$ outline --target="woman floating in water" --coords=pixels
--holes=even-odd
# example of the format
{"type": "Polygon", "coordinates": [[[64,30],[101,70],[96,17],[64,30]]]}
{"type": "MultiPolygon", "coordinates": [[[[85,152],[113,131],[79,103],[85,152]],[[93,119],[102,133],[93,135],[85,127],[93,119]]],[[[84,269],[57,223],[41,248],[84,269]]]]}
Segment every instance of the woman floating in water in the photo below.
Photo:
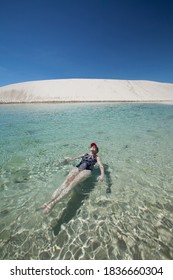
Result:
{"type": "Polygon", "coordinates": [[[89,154],[87,153],[74,158],[68,158],[67,161],[69,161],[81,158],[81,159],[80,163],[76,165],[76,168],[75,168],[69,173],[67,177],[63,183],[53,194],[50,200],[42,206],[40,207],[43,209],[43,213],[47,214],[55,205],[59,200],[71,191],[73,187],[79,183],[83,182],[85,180],[90,176],[92,171],[95,164],[98,163],[100,170],[101,174],[98,178],[99,181],[103,181],[104,177],[104,168],[101,161],[100,157],[96,154],[100,151],[96,143],[91,143],[90,148],[90,152],[89,154]]]}

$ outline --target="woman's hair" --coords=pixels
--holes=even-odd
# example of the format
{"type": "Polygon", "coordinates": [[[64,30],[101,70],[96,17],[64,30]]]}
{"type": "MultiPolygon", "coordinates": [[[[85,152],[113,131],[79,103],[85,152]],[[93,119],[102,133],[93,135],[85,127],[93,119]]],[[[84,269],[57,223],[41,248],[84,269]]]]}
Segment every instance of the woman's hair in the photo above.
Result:
{"type": "Polygon", "coordinates": [[[97,150],[98,153],[99,151],[99,149],[96,143],[91,143],[90,146],[91,147],[95,146],[97,150]]]}

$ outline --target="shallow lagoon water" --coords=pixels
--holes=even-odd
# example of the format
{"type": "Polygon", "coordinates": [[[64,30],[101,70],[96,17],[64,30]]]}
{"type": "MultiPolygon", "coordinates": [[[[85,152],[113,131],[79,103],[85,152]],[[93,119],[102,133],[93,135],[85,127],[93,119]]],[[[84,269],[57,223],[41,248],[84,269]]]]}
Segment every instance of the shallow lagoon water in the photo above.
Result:
{"type": "Polygon", "coordinates": [[[169,105],[155,104],[119,103],[96,104],[50,104],[10,105],[0,106],[0,259],[7,259],[166,259],[173,259],[173,131],[173,106],[169,105]],[[97,142],[100,149],[99,154],[105,167],[105,182],[97,182],[97,177],[100,173],[98,167],[95,167],[92,178],[79,185],[66,197],[57,204],[49,215],[45,215],[36,209],[49,199],[54,191],[63,181],[68,173],[78,161],[63,165],[64,157],[76,156],[88,151],[90,142],[97,142]],[[109,186],[111,193],[105,192],[109,186]]]}

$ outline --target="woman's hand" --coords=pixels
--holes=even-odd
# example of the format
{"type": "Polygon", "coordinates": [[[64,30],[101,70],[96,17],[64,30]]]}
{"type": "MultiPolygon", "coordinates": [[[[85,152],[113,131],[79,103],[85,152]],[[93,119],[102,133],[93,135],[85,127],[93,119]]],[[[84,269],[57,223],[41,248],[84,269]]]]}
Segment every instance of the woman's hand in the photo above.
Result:
{"type": "Polygon", "coordinates": [[[65,158],[62,162],[64,164],[68,164],[71,160],[71,158],[67,157],[69,158],[65,158]]]}
{"type": "Polygon", "coordinates": [[[65,160],[68,161],[72,160],[72,158],[68,157],[66,157],[65,160]]]}
{"type": "Polygon", "coordinates": [[[97,179],[97,180],[102,182],[104,180],[104,176],[100,175],[97,179]]]}

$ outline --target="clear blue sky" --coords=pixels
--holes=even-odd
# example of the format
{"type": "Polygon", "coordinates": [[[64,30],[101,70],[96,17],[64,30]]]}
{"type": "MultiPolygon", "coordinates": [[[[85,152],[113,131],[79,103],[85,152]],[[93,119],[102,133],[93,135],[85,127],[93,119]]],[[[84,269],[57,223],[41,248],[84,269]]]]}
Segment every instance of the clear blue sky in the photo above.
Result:
{"type": "Polygon", "coordinates": [[[6,0],[0,2],[0,86],[15,83],[27,81],[48,79],[71,78],[88,78],[133,79],[149,80],[173,83],[173,1],[163,0],[45,0],[6,0]]]}

